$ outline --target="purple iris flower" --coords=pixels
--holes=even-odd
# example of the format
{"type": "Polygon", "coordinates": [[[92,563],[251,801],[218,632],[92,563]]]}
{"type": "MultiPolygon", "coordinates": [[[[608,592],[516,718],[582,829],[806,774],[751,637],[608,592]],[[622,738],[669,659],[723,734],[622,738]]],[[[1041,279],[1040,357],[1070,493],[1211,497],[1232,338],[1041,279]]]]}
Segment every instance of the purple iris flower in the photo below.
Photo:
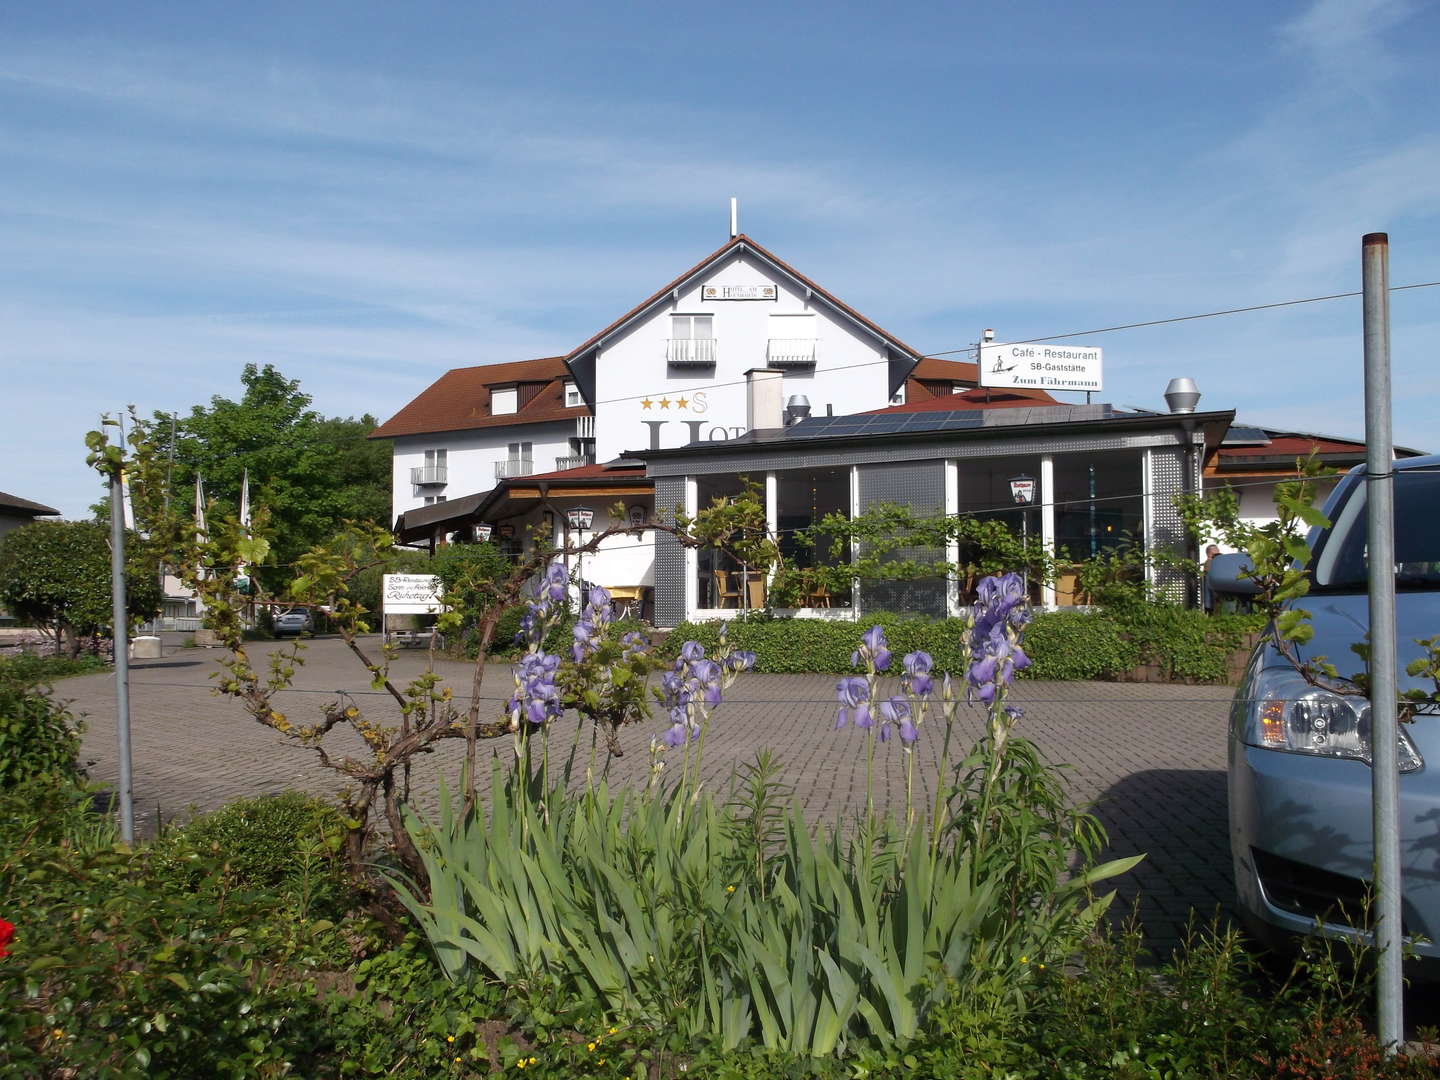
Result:
{"type": "Polygon", "coordinates": [[[911,718],[911,706],[903,697],[893,696],[880,704],[879,708],[882,722],[878,735],[881,742],[889,740],[892,726],[898,727],[902,741],[908,745],[913,743],[918,734],[911,718]]]}
{"type": "Polygon", "coordinates": [[[920,698],[928,697],[933,691],[934,683],[931,673],[933,666],[933,659],[929,654],[922,651],[916,651],[906,655],[903,660],[905,675],[903,682],[908,692],[920,698]]]}
{"type": "Polygon", "coordinates": [[[681,660],[688,662],[696,661],[704,658],[705,654],[704,646],[699,642],[691,640],[684,643],[681,648],[679,656],[681,660]]]}
{"type": "Polygon", "coordinates": [[[859,666],[868,661],[873,664],[875,670],[885,670],[892,661],[882,626],[875,625],[862,636],[862,644],[852,655],[852,665],[859,666]]]}
{"type": "Polygon", "coordinates": [[[978,600],[973,611],[973,622],[969,637],[971,664],[966,674],[967,698],[992,705],[998,695],[1013,679],[1015,672],[1030,666],[1030,661],[1019,644],[1030,615],[1024,605],[1024,583],[1019,574],[1010,573],[984,578],[977,589],[978,600]]]}
{"type": "Polygon", "coordinates": [[[563,707],[555,681],[560,662],[560,656],[538,652],[528,652],[516,667],[514,672],[515,690],[506,707],[515,723],[523,713],[530,724],[538,726],[563,713],[563,707]]]}
{"type": "Polygon", "coordinates": [[[837,698],[841,707],[837,710],[835,726],[837,730],[852,720],[859,728],[869,728],[873,721],[869,706],[870,691],[868,679],[858,676],[841,678],[837,684],[837,698]]]}

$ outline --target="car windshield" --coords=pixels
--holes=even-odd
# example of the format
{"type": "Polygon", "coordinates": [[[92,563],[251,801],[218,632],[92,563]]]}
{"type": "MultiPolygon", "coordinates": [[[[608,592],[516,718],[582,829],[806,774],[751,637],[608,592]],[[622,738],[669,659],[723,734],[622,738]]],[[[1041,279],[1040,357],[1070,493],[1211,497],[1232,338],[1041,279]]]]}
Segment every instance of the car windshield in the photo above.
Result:
{"type": "MultiPolygon", "coordinates": [[[[1416,469],[1396,471],[1394,495],[1395,568],[1397,588],[1440,588],[1440,471],[1416,469]]],[[[1362,478],[1339,509],[1333,525],[1319,543],[1313,582],[1316,588],[1338,590],[1362,588],[1368,584],[1369,571],[1366,485],[1362,478]]]]}

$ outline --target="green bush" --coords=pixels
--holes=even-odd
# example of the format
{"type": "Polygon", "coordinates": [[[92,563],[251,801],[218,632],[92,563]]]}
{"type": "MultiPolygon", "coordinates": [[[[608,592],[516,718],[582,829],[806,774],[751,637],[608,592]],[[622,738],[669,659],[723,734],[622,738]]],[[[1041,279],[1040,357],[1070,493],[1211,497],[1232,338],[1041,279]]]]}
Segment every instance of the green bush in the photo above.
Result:
{"type": "Polygon", "coordinates": [[[33,684],[47,683],[64,678],[101,672],[110,670],[110,664],[100,657],[90,654],[83,654],[73,659],[62,655],[41,655],[29,652],[23,652],[7,657],[0,657],[0,679],[8,677],[19,682],[33,684]]]}
{"type": "Polygon", "coordinates": [[[224,887],[304,895],[309,906],[330,906],[344,898],[341,856],[344,826],[338,811],[322,800],[289,790],[274,796],[240,800],[168,832],[156,848],[155,874],[190,890],[216,885],[213,869],[217,861],[224,871],[224,887]]]}
{"type": "Polygon", "coordinates": [[[18,659],[0,663],[0,791],[8,790],[30,781],[77,782],[84,776],[79,761],[82,724],[37,681],[39,674],[33,660],[18,659]]]}
{"type": "MultiPolygon", "coordinates": [[[[1243,615],[1212,616],[1174,606],[1148,604],[1111,610],[1037,612],[1025,632],[1025,649],[1033,664],[1021,674],[1023,678],[1052,680],[1119,679],[1140,663],[1159,663],[1167,679],[1224,682],[1229,656],[1242,645],[1246,634],[1262,628],[1264,619],[1243,615]]],[[[849,673],[860,628],[881,624],[895,658],[918,649],[931,653],[938,671],[962,672],[965,623],[959,619],[926,619],[879,613],[856,622],[777,617],[763,612],[742,619],[681,624],[670,633],[661,652],[672,660],[683,641],[698,640],[713,655],[723,628],[730,647],[756,652],[756,672],[777,673],[849,673]]]]}
{"type": "Polygon", "coordinates": [[[1261,615],[1208,615],[1201,610],[1163,604],[1138,604],[1125,606],[1102,614],[1114,619],[1138,654],[1139,662],[1158,665],[1167,679],[1176,681],[1225,682],[1229,656],[1242,645],[1246,634],[1263,628],[1265,621],[1261,615]]]}
{"type": "Polygon", "coordinates": [[[1139,657],[1139,649],[1125,636],[1122,626],[1102,613],[1057,611],[1038,613],[1026,629],[1024,647],[1033,664],[1023,674],[1025,678],[1053,680],[1096,680],[1113,679],[1134,667],[1139,657]]]}
{"type": "Polygon", "coordinates": [[[756,652],[755,671],[770,673],[847,673],[855,670],[851,661],[862,629],[875,625],[883,626],[891,651],[897,659],[917,649],[931,653],[938,671],[963,671],[962,639],[966,626],[958,619],[930,620],[878,613],[859,622],[780,618],[762,615],[729,622],[683,623],[668,636],[661,654],[671,659],[686,640],[697,640],[712,654],[717,650],[721,629],[725,629],[729,647],[756,652]]]}

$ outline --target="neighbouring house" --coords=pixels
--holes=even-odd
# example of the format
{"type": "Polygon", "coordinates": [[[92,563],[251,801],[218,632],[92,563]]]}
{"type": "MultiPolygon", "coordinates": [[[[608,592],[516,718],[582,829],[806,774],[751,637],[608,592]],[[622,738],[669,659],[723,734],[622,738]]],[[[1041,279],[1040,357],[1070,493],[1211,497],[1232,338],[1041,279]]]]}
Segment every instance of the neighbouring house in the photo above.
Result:
{"type": "MultiPolygon", "coordinates": [[[[371,437],[393,440],[392,502],[396,532],[403,542],[433,546],[470,533],[475,524],[510,525],[517,545],[544,513],[555,514],[559,474],[582,470],[566,483],[581,484],[604,473],[594,488],[622,487],[634,506],[653,506],[642,470],[606,466],[630,450],[734,440],[750,430],[745,373],[762,367],[779,373],[775,391],[785,402],[818,415],[852,413],[903,401],[926,401],[974,388],[979,380],[975,363],[924,357],[742,233],[733,238],[563,356],[450,370],[373,432],[371,437]]],[[[599,495],[587,497],[597,511],[610,509],[599,495]]],[[[596,560],[597,574],[612,564],[596,560]]],[[[598,584],[635,585],[596,578],[598,584]]]]}
{"type": "MultiPolygon", "coordinates": [[[[1336,471],[1335,476],[1317,481],[1314,505],[1322,506],[1342,473],[1366,461],[1367,448],[1363,441],[1336,436],[1292,431],[1242,423],[1232,425],[1216,452],[1207,462],[1204,477],[1205,491],[1230,489],[1238,498],[1240,520],[1257,527],[1275,520],[1274,497],[1276,484],[1300,477],[1298,463],[1313,453],[1321,464],[1336,471]]],[[[1396,458],[1420,456],[1424,451],[1396,445],[1392,451],[1396,458]]]]}
{"type": "Polygon", "coordinates": [[[41,517],[58,516],[60,511],[51,507],[0,491],[0,538],[10,531],[30,523],[41,517]]]}

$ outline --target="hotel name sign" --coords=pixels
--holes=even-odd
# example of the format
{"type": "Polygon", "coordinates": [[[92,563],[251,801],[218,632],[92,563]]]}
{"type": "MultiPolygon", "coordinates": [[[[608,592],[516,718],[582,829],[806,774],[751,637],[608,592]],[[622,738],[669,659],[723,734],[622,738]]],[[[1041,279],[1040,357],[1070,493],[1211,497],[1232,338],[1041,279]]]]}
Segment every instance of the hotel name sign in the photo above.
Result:
{"type": "Polygon", "coordinates": [[[717,284],[703,286],[701,293],[702,300],[711,301],[774,301],[778,299],[778,290],[775,284],[742,285],[729,285],[717,284]]]}
{"type": "Polygon", "coordinates": [[[1103,350],[1099,347],[1031,343],[982,345],[980,352],[980,386],[994,388],[1027,388],[1047,390],[1099,391],[1103,388],[1102,368],[1103,350]]]}

